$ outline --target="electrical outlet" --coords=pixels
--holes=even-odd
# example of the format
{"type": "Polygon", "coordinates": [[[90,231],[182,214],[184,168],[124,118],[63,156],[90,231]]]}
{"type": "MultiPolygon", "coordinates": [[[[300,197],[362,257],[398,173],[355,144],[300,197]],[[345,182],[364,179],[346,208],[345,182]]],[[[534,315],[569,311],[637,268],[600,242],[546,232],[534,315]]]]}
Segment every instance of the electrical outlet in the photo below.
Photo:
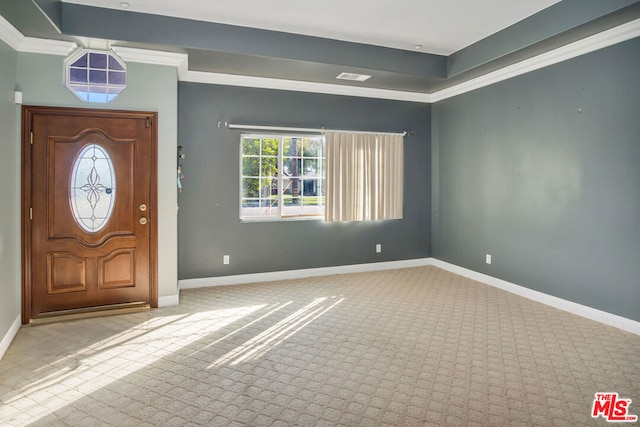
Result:
{"type": "Polygon", "coordinates": [[[223,258],[223,263],[224,265],[228,265],[230,262],[230,256],[228,255],[224,255],[223,258]]]}
{"type": "Polygon", "coordinates": [[[376,243],[376,253],[381,253],[382,251],[382,246],[379,242],[377,245],[376,243]]]}
{"type": "Polygon", "coordinates": [[[486,259],[485,257],[486,264],[491,264],[492,262],[492,256],[490,254],[486,254],[486,259]]]}

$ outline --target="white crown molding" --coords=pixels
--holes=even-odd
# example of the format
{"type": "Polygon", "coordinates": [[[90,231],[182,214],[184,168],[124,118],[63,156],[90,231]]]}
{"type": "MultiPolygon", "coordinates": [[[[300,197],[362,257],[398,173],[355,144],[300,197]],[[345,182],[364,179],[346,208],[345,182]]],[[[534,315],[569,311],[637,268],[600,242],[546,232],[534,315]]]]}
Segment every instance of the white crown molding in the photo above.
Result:
{"type": "Polygon", "coordinates": [[[183,76],[188,70],[188,55],[183,53],[161,51],[132,48],[120,46],[111,46],[111,48],[123,61],[176,67],[178,71],[178,76],[183,76]]]}
{"type": "Polygon", "coordinates": [[[17,51],[25,53],[31,53],[51,55],[62,56],[67,56],[79,46],[74,42],[25,37],[22,43],[18,47],[17,51]]]}
{"type": "Polygon", "coordinates": [[[552,65],[620,43],[631,39],[640,36],[640,18],[605,31],[596,34],[547,52],[476,78],[442,90],[432,94],[432,102],[437,102],[493,84],[552,65]]]}
{"type": "Polygon", "coordinates": [[[0,14],[0,39],[9,45],[14,51],[25,53],[32,53],[63,56],[66,56],[74,50],[77,46],[74,42],[26,37],[4,18],[0,14]]]}
{"type": "Polygon", "coordinates": [[[4,41],[8,45],[14,50],[18,51],[18,48],[25,38],[19,31],[2,16],[0,14],[0,40],[4,41]]]}
{"type": "Polygon", "coordinates": [[[631,39],[640,36],[640,19],[637,19],[531,58],[448,88],[430,94],[338,85],[257,77],[192,71],[188,71],[180,80],[191,82],[296,91],[397,100],[426,103],[434,103],[515,77],[620,43],[631,39]]]}
{"type": "MultiPolygon", "coordinates": [[[[428,103],[434,103],[558,63],[640,36],[640,18],[509,66],[431,94],[312,82],[206,72],[188,70],[188,58],[187,54],[113,46],[112,49],[125,61],[171,66],[175,66],[178,72],[179,81],[304,92],[428,103]]],[[[30,38],[24,36],[0,15],[0,38],[16,51],[66,56],[78,46],[74,42],[30,38]]]]}
{"type": "Polygon", "coordinates": [[[408,92],[362,87],[321,83],[239,75],[226,74],[195,71],[189,71],[179,80],[189,82],[259,88],[337,95],[406,101],[427,103],[431,103],[431,95],[426,93],[408,92]]]}

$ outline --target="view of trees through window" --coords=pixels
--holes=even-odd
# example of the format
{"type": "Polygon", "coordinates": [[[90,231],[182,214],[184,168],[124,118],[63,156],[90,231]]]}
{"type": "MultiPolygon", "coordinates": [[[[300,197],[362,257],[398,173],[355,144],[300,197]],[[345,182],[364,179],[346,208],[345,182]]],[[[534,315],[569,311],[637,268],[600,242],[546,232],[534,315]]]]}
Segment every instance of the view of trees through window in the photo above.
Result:
{"type": "Polygon", "coordinates": [[[323,136],[269,135],[243,134],[241,140],[241,219],[264,218],[288,218],[310,216],[320,217],[324,215],[325,173],[324,140],[323,136]]]}

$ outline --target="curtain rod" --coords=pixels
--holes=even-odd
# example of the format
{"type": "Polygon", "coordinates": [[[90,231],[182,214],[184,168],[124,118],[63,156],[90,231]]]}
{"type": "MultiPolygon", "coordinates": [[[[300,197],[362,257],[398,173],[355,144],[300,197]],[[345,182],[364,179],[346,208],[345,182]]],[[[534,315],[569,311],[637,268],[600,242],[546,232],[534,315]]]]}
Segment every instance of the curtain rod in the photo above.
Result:
{"type": "Polygon", "coordinates": [[[317,128],[303,128],[285,127],[263,126],[252,125],[234,124],[227,124],[228,128],[233,129],[260,130],[278,131],[297,132],[312,132],[316,133],[331,132],[358,133],[365,134],[390,135],[395,135],[406,136],[408,132],[376,132],[366,131],[344,130],[317,128]]]}

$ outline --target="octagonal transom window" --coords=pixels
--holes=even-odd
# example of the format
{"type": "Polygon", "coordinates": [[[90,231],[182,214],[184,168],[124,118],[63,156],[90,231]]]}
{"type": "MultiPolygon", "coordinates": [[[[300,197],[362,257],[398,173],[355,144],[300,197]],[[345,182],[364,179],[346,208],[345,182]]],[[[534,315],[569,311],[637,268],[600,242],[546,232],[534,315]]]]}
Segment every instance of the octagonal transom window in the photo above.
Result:
{"type": "Polygon", "coordinates": [[[112,52],[108,51],[82,50],[68,58],[65,62],[66,74],[66,86],[78,97],[84,102],[107,103],[114,99],[117,95],[125,89],[127,81],[126,64],[112,52]]]}

